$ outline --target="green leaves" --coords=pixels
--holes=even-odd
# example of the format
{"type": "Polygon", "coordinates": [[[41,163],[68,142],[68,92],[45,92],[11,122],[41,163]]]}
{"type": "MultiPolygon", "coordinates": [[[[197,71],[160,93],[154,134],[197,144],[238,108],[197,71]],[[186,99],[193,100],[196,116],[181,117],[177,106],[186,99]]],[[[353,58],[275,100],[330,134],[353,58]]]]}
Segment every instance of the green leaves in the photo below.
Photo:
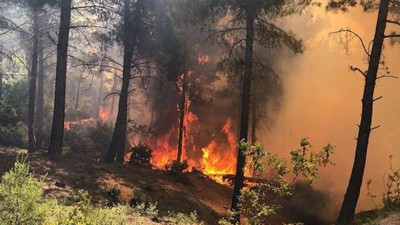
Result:
{"type": "MultiPolygon", "coordinates": [[[[328,143],[321,151],[317,152],[311,151],[311,143],[307,138],[303,138],[300,142],[300,148],[290,152],[290,161],[266,151],[261,145],[257,143],[253,145],[242,140],[239,145],[240,149],[247,158],[247,168],[252,172],[254,181],[250,180],[247,187],[242,190],[240,200],[240,210],[242,215],[248,224],[268,224],[269,217],[276,214],[278,209],[282,207],[278,203],[279,198],[291,196],[295,192],[294,183],[301,177],[307,180],[311,185],[318,177],[318,168],[333,164],[331,161],[331,155],[334,154],[334,146],[328,143]]],[[[227,220],[223,220],[219,224],[230,224],[227,220]]]]}
{"type": "Polygon", "coordinates": [[[44,211],[41,206],[43,194],[42,185],[42,181],[35,178],[33,174],[29,173],[29,166],[26,162],[26,157],[20,155],[15,163],[13,168],[2,176],[0,186],[0,225],[30,225],[41,224],[43,221],[44,211]]]}
{"type": "Polygon", "coordinates": [[[326,167],[329,163],[333,164],[330,160],[330,156],[334,153],[334,147],[330,144],[324,147],[322,151],[316,153],[314,152],[310,152],[309,147],[310,149],[311,145],[308,139],[302,139],[300,145],[301,149],[294,150],[290,152],[291,158],[291,162],[293,165],[293,174],[296,179],[300,174],[305,178],[312,184],[317,177],[318,179],[318,168],[322,166],[326,167]]]}

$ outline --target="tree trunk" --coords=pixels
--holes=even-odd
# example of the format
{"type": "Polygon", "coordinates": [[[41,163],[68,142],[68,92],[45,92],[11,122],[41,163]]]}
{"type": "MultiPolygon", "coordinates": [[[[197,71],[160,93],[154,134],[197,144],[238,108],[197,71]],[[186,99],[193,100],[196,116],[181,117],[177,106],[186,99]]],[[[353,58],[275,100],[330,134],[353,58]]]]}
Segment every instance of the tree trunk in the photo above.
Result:
{"type": "Polygon", "coordinates": [[[56,73],[55,88],[54,107],[53,118],[50,141],[49,153],[52,158],[56,158],[57,156],[61,155],[62,151],[62,146],[64,130],[65,110],[66,81],[67,65],[67,54],[68,50],[69,34],[71,18],[71,0],[61,0],[61,11],[59,32],[57,48],[57,60],[56,73]]]}
{"type": "Polygon", "coordinates": [[[38,57],[39,57],[38,61],[39,65],[38,70],[38,90],[37,101],[36,122],[36,148],[38,149],[42,147],[43,141],[43,129],[44,107],[44,76],[45,78],[44,59],[43,39],[44,38],[40,37],[38,53],[38,57]]]}
{"type": "Polygon", "coordinates": [[[103,72],[101,69],[100,74],[100,83],[98,93],[98,97],[97,104],[98,102],[97,119],[99,120],[101,119],[100,115],[100,111],[101,111],[103,105],[102,104],[102,96],[103,80],[103,72]]]}
{"type": "Polygon", "coordinates": [[[33,43],[32,56],[32,60],[29,83],[29,95],[28,118],[28,152],[32,153],[35,149],[35,132],[34,128],[35,110],[36,85],[37,77],[38,55],[38,47],[39,25],[39,9],[35,8],[33,11],[33,43]]]}
{"type": "MultiPolygon", "coordinates": [[[[252,69],[253,48],[254,36],[254,17],[251,9],[246,9],[246,43],[245,66],[245,72],[243,78],[242,86],[241,113],[239,133],[239,141],[248,141],[248,133],[250,105],[250,101],[252,69]]],[[[245,157],[239,145],[238,149],[237,158],[236,174],[234,184],[231,210],[238,212],[239,210],[239,205],[240,192],[243,187],[244,177],[245,157]]],[[[241,216],[237,215],[234,222],[239,222],[241,216]]]]}
{"type": "Polygon", "coordinates": [[[123,36],[124,52],[123,71],[122,84],[119,101],[117,117],[111,142],[105,157],[104,160],[105,162],[110,163],[114,161],[115,155],[118,163],[123,163],[124,159],[125,147],[126,139],[127,117],[127,109],[129,90],[129,85],[131,74],[131,65],[133,57],[136,41],[137,32],[139,24],[140,19],[141,19],[139,15],[140,11],[138,8],[142,0],[138,0],[136,3],[136,11],[134,12],[130,9],[131,1],[129,0],[124,0],[124,17],[123,36]],[[133,25],[131,20],[132,16],[132,12],[135,18],[135,22],[133,25]]]}
{"type": "Polygon", "coordinates": [[[183,141],[184,131],[185,127],[184,129],[185,112],[186,100],[187,96],[186,95],[187,89],[186,85],[187,80],[186,78],[186,74],[183,74],[182,83],[182,92],[180,108],[180,115],[179,126],[178,143],[177,162],[181,164],[182,156],[183,141]]]}
{"type": "Polygon", "coordinates": [[[76,113],[78,111],[80,96],[81,84],[82,80],[82,76],[80,75],[78,82],[77,91],[75,101],[75,109],[76,113]]]}
{"type": "Polygon", "coordinates": [[[252,91],[251,112],[252,113],[251,120],[251,129],[250,133],[251,137],[251,141],[254,145],[257,140],[256,134],[257,130],[258,121],[257,114],[257,107],[256,109],[257,101],[256,95],[257,87],[257,82],[253,79],[252,91]]]}
{"type": "MultiPolygon", "coordinates": [[[[2,57],[0,54],[0,100],[2,99],[3,95],[3,77],[2,62],[2,57]]],[[[0,102],[1,104],[1,100],[0,102]]]]}
{"type": "Polygon", "coordinates": [[[113,84],[112,91],[113,91],[112,95],[112,99],[110,111],[110,115],[113,115],[115,106],[115,101],[116,97],[114,93],[116,92],[117,86],[117,72],[115,72],[113,79],[113,84]]]}
{"type": "Polygon", "coordinates": [[[362,110],[361,119],[357,141],[355,157],[352,171],[350,179],[339,216],[337,220],[336,224],[348,224],[353,219],[363,180],[364,171],[366,162],[367,152],[371,129],[372,117],[373,113],[374,93],[378,69],[379,67],[381,54],[383,45],[386,22],[388,11],[389,0],[381,0],[379,8],[378,16],[374,40],[370,57],[368,71],[365,78],[365,84],[362,102],[362,110]]]}

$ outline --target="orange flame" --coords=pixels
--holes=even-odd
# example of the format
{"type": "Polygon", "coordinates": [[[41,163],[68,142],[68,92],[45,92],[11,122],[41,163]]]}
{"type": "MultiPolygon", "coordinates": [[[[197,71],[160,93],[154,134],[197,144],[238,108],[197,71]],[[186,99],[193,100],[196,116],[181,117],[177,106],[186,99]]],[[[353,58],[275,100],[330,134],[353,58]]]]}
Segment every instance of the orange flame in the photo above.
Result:
{"type": "Polygon", "coordinates": [[[226,135],[229,144],[228,148],[224,149],[223,156],[220,152],[216,151],[217,147],[217,142],[214,140],[206,147],[202,149],[203,155],[201,161],[201,165],[203,169],[203,173],[207,175],[218,175],[235,174],[235,167],[236,157],[235,153],[236,149],[236,140],[235,136],[232,131],[231,119],[228,119],[223,127],[221,131],[226,135]]]}
{"type": "Polygon", "coordinates": [[[96,120],[96,119],[92,117],[91,118],[79,120],[77,121],[65,121],[64,124],[64,129],[68,131],[72,129],[73,126],[89,124],[97,121],[96,120]]]}
{"type": "Polygon", "coordinates": [[[100,106],[98,114],[100,119],[104,122],[108,120],[109,118],[109,113],[101,106],[100,106]]]}

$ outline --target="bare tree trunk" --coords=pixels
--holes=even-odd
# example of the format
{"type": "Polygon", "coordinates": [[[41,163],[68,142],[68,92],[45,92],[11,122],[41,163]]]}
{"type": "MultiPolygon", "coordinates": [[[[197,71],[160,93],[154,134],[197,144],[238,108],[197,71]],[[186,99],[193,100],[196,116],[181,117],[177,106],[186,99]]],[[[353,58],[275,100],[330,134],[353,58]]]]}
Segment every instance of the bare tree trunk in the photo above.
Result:
{"type": "Polygon", "coordinates": [[[102,96],[103,80],[103,72],[101,69],[100,74],[100,83],[98,93],[98,111],[97,116],[98,118],[96,119],[101,119],[100,116],[100,110],[102,107],[102,98],[101,94],[102,96]]]}
{"type": "Polygon", "coordinates": [[[117,73],[115,72],[113,79],[113,85],[112,90],[113,92],[111,106],[110,111],[110,115],[113,115],[115,106],[115,100],[116,98],[114,93],[116,92],[117,86],[117,73]]]}
{"type": "Polygon", "coordinates": [[[44,107],[44,76],[45,78],[44,60],[43,38],[44,37],[40,37],[39,46],[39,52],[38,57],[39,57],[38,61],[39,65],[38,70],[38,90],[37,101],[36,122],[36,148],[41,148],[43,143],[43,129],[44,107]]]}
{"type": "Polygon", "coordinates": [[[251,111],[252,114],[251,119],[251,129],[250,133],[251,137],[251,141],[254,145],[257,140],[257,139],[256,135],[258,122],[259,122],[257,116],[257,98],[256,94],[257,88],[257,83],[253,78],[253,83],[252,88],[253,88],[252,92],[251,111]]]}
{"type": "MultiPolygon", "coordinates": [[[[250,105],[251,82],[252,76],[252,64],[253,54],[254,32],[254,17],[252,11],[249,7],[246,11],[246,43],[245,66],[245,72],[243,78],[242,89],[241,110],[241,114],[239,136],[239,141],[248,141],[248,133],[250,105]]],[[[239,211],[239,201],[241,189],[243,188],[244,177],[245,157],[239,145],[238,149],[237,160],[236,173],[233,192],[231,211],[239,211]]],[[[239,222],[240,216],[238,215],[233,222],[239,222]]]]}
{"type": "Polygon", "coordinates": [[[3,76],[2,61],[2,57],[0,54],[0,100],[2,99],[3,95],[3,76]]]}
{"type": "Polygon", "coordinates": [[[80,75],[78,82],[77,91],[75,101],[75,111],[77,111],[79,106],[80,95],[81,85],[82,79],[82,75],[80,75]]]}
{"type": "Polygon", "coordinates": [[[33,39],[32,60],[29,83],[29,97],[28,120],[28,152],[33,152],[35,149],[35,131],[34,127],[35,111],[36,84],[37,78],[38,54],[38,47],[39,25],[39,9],[35,8],[33,11],[33,39]]]}
{"type": "Polygon", "coordinates": [[[178,143],[177,162],[179,162],[180,163],[182,159],[182,151],[183,145],[184,127],[185,113],[186,107],[185,109],[186,103],[187,93],[187,81],[186,74],[183,74],[182,87],[182,92],[180,108],[180,115],[179,126],[178,143]]]}
{"type": "Polygon", "coordinates": [[[69,34],[71,18],[71,0],[61,0],[61,11],[59,33],[58,37],[57,52],[57,60],[56,73],[55,88],[54,109],[53,118],[50,141],[49,153],[52,158],[56,158],[57,156],[61,155],[62,151],[62,146],[64,130],[65,110],[66,81],[67,67],[67,54],[68,50],[69,34]]]}
{"type": "Polygon", "coordinates": [[[130,8],[131,4],[131,0],[124,0],[124,19],[123,34],[124,54],[123,71],[122,84],[119,101],[118,112],[113,134],[111,142],[105,157],[103,161],[110,163],[114,161],[115,155],[118,163],[123,163],[125,150],[126,139],[127,117],[127,110],[129,90],[129,85],[131,74],[131,65],[133,57],[135,47],[136,43],[136,39],[138,31],[139,22],[141,19],[139,14],[141,10],[137,8],[141,6],[140,5],[142,0],[138,0],[136,3],[136,9],[133,13],[130,8]],[[134,24],[132,24],[132,12],[134,18],[135,16],[134,24]]]}
{"type": "Polygon", "coordinates": [[[361,186],[362,185],[364,172],[371,129],[372,117],[373,113],[374,93],[377,76],[377,72],[379,67],[383,44],[386,26],[386,22],[388,13],[388,8],[390,0],[381,0],[379,7],[378,17],[371,55],[370,55],[368,71],[365,78],[365,84],[362,102],[362,111],[355,156],[353,167],[350,179],[339,216],[337,220],[336,224],[348,224],[353,219],[357,203],[359,198],[361,186]]]}

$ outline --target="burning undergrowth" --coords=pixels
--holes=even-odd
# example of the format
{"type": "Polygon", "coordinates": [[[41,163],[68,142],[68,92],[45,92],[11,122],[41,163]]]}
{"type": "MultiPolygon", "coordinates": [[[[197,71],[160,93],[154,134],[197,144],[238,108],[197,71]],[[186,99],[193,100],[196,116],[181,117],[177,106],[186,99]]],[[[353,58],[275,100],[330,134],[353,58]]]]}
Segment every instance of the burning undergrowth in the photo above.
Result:
{"type": "MultiPolygon", "coordinates": [[[[190,171],[194,168],[212,177],[219,182],[223,182],[223,175],[235,174],[236,165],[238,122],[240,107],[240,81],[244,71],[243,57],[239,53],[234,57],[228,56],[226,48],[208,43],[198,42],[207,38],[200,32],[198,28],[188,29],[185,39],[187,46],[191,46],[190,55],[185,55],[182,69],[173,68],[181,73],[172,78],[154,71],[152,75],[158,79],[152,79],[144,92],[147,100],[145,106],[139,106],[139,110],[144,112],[134,117],[140,124],[147,124],[151,133],[132,133],[128,139],[132,147],[141,144],[147,145],[154,151],[153,165],[159,169],[165,169],[165,165],[170,164],[174,161],[187,161],[190,171]],[[182,152],[178,154],[181,147],[182,152]]],[[[259,137],[263,128],[267,128],[272,124],[266,112],[279,108],[279,102],[283,94],[282,84],[274,71],[262,64],[254,65],[254,90],[252,94],[252,109],[249,135],[253,141],[259,137]]],[[[276,57],[271,50],[268,55],[256,46],[257,61],[267,62],[271,65],[275,64],[276,57]]]]}

